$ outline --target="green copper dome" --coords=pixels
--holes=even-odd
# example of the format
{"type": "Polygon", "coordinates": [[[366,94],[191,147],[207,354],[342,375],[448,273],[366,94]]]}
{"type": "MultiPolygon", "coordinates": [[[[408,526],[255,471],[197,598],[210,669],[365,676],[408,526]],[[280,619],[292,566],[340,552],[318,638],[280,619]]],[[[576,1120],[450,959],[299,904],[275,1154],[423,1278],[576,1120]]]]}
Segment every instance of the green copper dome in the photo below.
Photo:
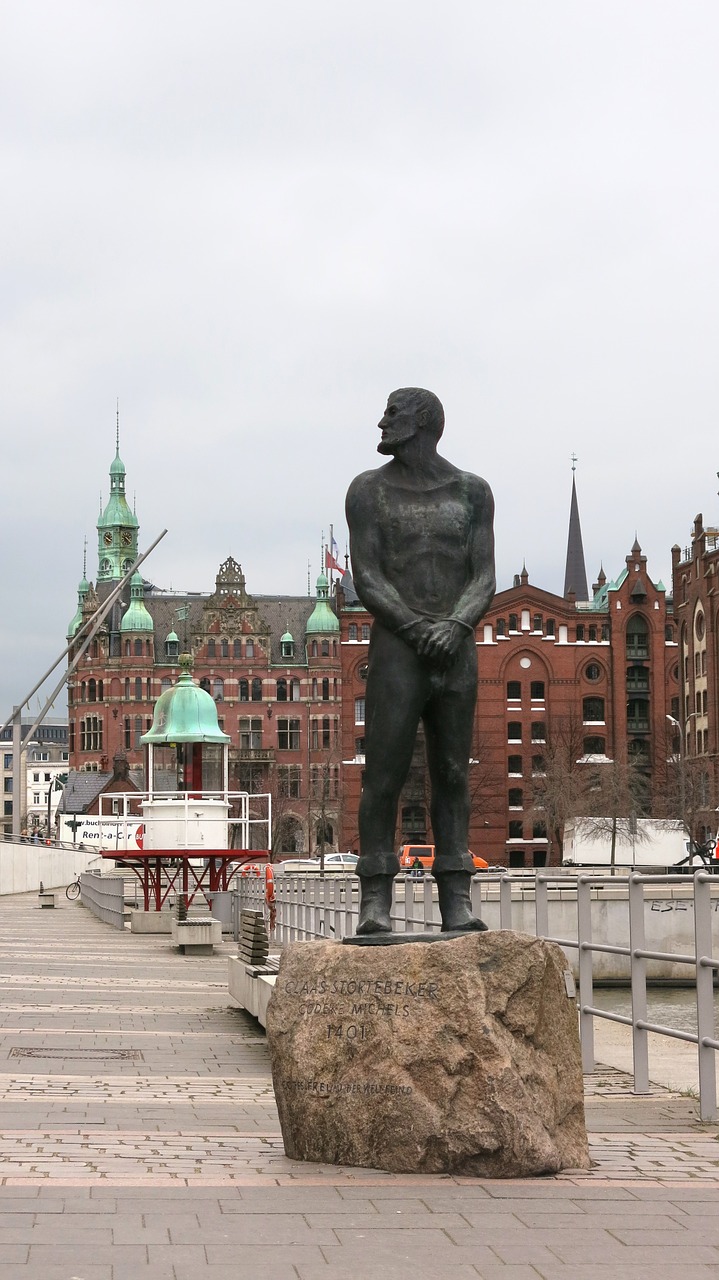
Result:
{"type": "Polygon", "coordinates": [[[306,634],[329,633],[339,633],[340,629],[339,621],[330,606],[328,597],[329,593],[329,585],[327,577],[322,571],[317,579],[317,602],[313,611],[308,620],[306,627],[306,634]]]}
{"type": "Polygon", "coordinates": [[[281,644],[289,643],[294,645],[294,640],[292,635],[288,630],[281,636],[281,644]]]}
{"type": "Polygon", "coordinates": [[[179,638],[173,629],[166,637],[166,643],[179,643],[179,638]]]}
{"type": "Polygon", "coordinates": [[[152,729],[141,738],[142,743],[152,743],[156,745],[194,742],[223,744],[231,741],[230,737],[219,729],[216,705],[210,694],[205,691],[193,680],[189,667],[190,659],[184,654],[180,660],[184,668],[174,686],[163,693],[155,704],[152,729]]]}
{"type": "Polygon", "coordinates": [[[144,582],[141,574],[138,570],[131,578],[131,599],[130,604],[122,619],[120,627],[121,632],[153,632],[154,626],[152,618],[144,603],[144,582]]]}

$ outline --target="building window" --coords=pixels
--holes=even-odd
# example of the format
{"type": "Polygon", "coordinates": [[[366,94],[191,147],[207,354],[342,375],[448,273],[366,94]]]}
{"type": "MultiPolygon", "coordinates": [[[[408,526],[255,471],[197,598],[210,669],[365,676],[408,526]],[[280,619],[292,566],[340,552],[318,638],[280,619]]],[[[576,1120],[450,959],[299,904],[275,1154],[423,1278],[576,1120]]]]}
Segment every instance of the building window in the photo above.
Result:
{"type": "Polygon", "coordinates": [[[553,638],[555,635],[555,619],[547,619],[546,626],[546,635],[553,638]]]}
{"type": "Polygon", "coordinates": [[[126,750],[130,750],[132,747],[132,743],[131,722],[130,717],[124,717],[124,746],[126,750]]]}
{"type": "Polygon", "coordinates": [[[370,638],[370,624],[362,624],[361,635],[362,641],[369,642],[370,638]]]}
{"type": "Polygon", "coordinates": [[[504,637],[506,633],[506,624],[504,619],[498,619],[496,625],[496,633],[497,637],[504,637]]]}
{"type": "Polygon", "coordinates": [[[523,764],[521,755],[510,755],[508,758],[508,774],[521,777],[523,772],[523,764]]]}
{"type": "Polygon", "coordinates": [[[318,681],[316,677],[312,679],[312,700],[314,701],[318,700],[318,681]]]}
{"type": "Polygon", "coordinates": [[[201,677],[199,683],[201,689],[209,694],[211,690],[211,685],[209,677],[201,677]]]}
{"type": "Polygon", "coordinates": [[[589,663],[585,669],[584,674],[586,679],[593,682],[601,678],[601,667],[596,663],[589,663]]]}
{"type": "Polygon", "coordinates": [[[244,750],[260,750],[262,745],[262,720],[259,718],[240,718],[240,747],[244,750]]]}
{"type": "Polygon", "coordinates": [[[330,717],[327,716],[322,718],[322,748],[326,749],[331,746],[330,729],[330,717]]]}
{"type": "Polygon", "coordinates": [[[520,722],[509,722],[507,730],[507,738],[509,742],[522,742],[522,727],[520,722]]]}
{"type": "Polygon", "coordinates": [[[509,614],[509,633],[517,632],[518,628],[517,623],[517,614],[509,614]]]}
{"type": "Polygon", "coordinates": [[[287,701],[287,682],[285,678],[279,678],[276,683],[276,701],[287,701]]]}
{"type": "Polygon", "coordinates": [[[597,629],[596,625],[589,625],[589,642],[597,642],[597,629]]]}
{"type": "Polygon", "coordinates": [[[674,629],[672,625],[668,624],[665,627],[665,642],[674,642],[674,629]]]}
{"type": "Polygon", "coordinates": [[[325,701],[329,700],[329,678],[326,677],[322,679],[322,700],[325,701]]]}
{"type": "Polygon", "coordinates": [[[535,614],[533,620],[533,629],[535,633],[542,633],[542,616],[539,614],[535,614]]]}
{"type": "Polygon", "coordinates": [[[605,755],[605,738],[601,736],[589,736],[584,738],[583,743],[583,751],[585,755],[605,755]]]}
{"type": "Polygon", "coordinates": [[[245,702],[249,700],[249,685],[248,680],[243,678],[239,682],[239,699],[241,702],[245,702]]]}
{"type": "Polygon", "coordinates": [[[330,650],[329,649],[329,640],[322,640],[321,645],[321,657],[329,657],[330,650]]]}
{"type": "Polygon", "coordinates": [[[236,660],[240,660],[242,655],[241,650],[241,640],[236,638],[233,642],[233,658],[236,660]]]}
{"type": "Polygon", "coordinates": [[[364,756],[365,752],[365,737],[360,737],[355,739],[355,756],[364,756]]]}
{"type": "Polygon", "coordinates": [[[531,683],[530,692],[531,700],[536,701],[544,701],[545,697],[545,686],[543,681],[533,681],[531,683]]]}
{"type": "Polygon", "coordinates": [[[142,639],[136,638],[134,642],[134,656],[141,657],[143,652],[143,644],[142,639]]]}
{"type": "Polygon", "coordinates": [[[135,691],[134,696],[136,701],[142,701],[143,697],[142,678],[138,676],[135,679],[135,691]]]}
{"type": "Polygon", "coordinates": [[[229,658],[229,643],[227,639],[221,639],[221,658],[229,658]]]}
{"type": "Polygon", "coordinates": [[[147,701],[152,701],[152,682],[149,676],[146,681],[146,697],[147,701]]]}
{"type": "Polygon", "coordinates": [[[300,680],[294,677],[290,682],[289,690],[290,696],[290,701],[296,702],[300,702],[300,680]]]}
{"type": "Polygon", "coordinates": [[[285,659],[290,659],[294,657],[294,640],[281,640],[281,657],[285,659]]]}
{"type": "Polygon", "coordinates": [[[509,808],[514,809],[519,809],[523,808],[523,793],[522,788],[510,788],[508,794],[508,800],[509,808]]]}
{"type": "Polygon", "coordinates": [[[648,626],[644,618],[639,615],[634,615],[627,626],[626,639],[628,657],[647,658],[649,654],[649,645],[648,626]]]}
{"type": "Polygon", "coordinates": [[[311,646],[311,657],[318,657],[318,648],[317,641],[312,641],[311,646]]]}
{"type": "Polygon", "coordinates": [[[250,659],[254,657],[254,643],[253,639],[247,639],[245,643],[245,658],[250,659]]]}
{"type": "Polygon", "coordinates": [[[96,682],[94,678],[89,680],[87,688],[87,700],[90,702],[95,702],[97,697],[96,690],[96,682]]]}
{"type": "Polygon", "coordinates": [[[262,679],[256,676],[252,681],[252,701],[262,701],[262,679]]]}
{"type": "Polygon", "coordinates": [[[214,638],[209,638],[207,645],[207,658],[216,658],[216,643],[214,638]]]}
{"type": "Polygon", "coordinates": [[[578,624],[576,627],[576,638],[577,642],[583,642],[585,638],[585,628],[583,624],[578,624]]]}
{"type": "Polygon", "coordinates": [[[295,751],[300,749],[300,719],[293,719],[279,718],[277,722],[278,734],[278,750],[291,750],[295,751]]]}
{"type": "Polygon", "coordinates": [[[141,746],[142,726],[142,720],[140,716],[134,718],[134,746],[137,751],[141,746]]]}
{"type": "Polygon", "coordinates": [[[172,685],[172,679],[168,676],[162,677],[161,686],[161,692],[163,693],[169,689],[172,685]]]}
{"type": "Polygon", "coordinates": [[[509,852],[509,868],[523,868],[526,864],[526,852],[522,849],[511,849],[509,852]]]}
{"type": "Polygon", "coordinates": [[[355,698],[355,724],[365,724],[365,698],[355,698]]]}
{"type": "Polygon", "coordinates": [[[80,722],[80,751],[102,751],[103,747],[103,724],[102,719],[96,716],[88,716],[80,722]]]}
{"type": "Polygon", "coordinates": [[[3,789],[5,793],[12,793],[13,789],[13,781],[12,777],[6,777],[3,781],[3,789]]]}
{"type": "Polygon", "coordinates": [[[534,839],[546,840],[547,834],[546,823],[541,820],[533,822],[532,833],[533,840],[534,839]]]}
{"type": "Polygon", "coordinates": [[[534,742],[542,742],[546,741],[546,726],[545,722],[533,722],[531,726],[531,740],[534,742]]]}
{"type": "Polygon", "coordinates": [[[356,641],[358,636],[357,629],[357,625],[354,623],[350,623],[348,629],[348,639],[351,641],[356,641]]]}
{"type": "Polygon", "coordinates": [[[589,696],[583,699],[582,707],[583,709],[583,720],[585,723],[590,722],[599,722],[603,723],[605,718],[605,706],[603,697],[589,696]]]}
{"type": "Polygon", "coordinates": [[[510,840],[515,839],[523,839],[523,819],[514,819],[509,821],[508,828],[510,840]]]}
{"type": "Polygon", "coordinates": [[[296,799],[301,798],[301,770],[299,765],[280,765],[278,768],[278,796],[296,799]]]}
{"type": "Polygon", "coordinates": [[[216,702],[224,700],[224,679],[217,677],[214,679],[213,692],[213,697],[216,702]]]}
{"type": "Polygon", "coordinates": [[[521,682],[517,680],[511,680],[507,682],[507,700],[521,700],[521,682]]]}

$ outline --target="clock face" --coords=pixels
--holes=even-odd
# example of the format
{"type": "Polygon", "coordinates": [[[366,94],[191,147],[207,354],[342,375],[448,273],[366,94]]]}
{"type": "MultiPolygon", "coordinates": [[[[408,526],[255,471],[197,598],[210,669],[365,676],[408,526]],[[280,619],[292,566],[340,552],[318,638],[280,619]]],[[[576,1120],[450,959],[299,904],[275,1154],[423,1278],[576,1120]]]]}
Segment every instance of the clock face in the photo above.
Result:
{"type": "Polygon", "coordinates": [[[122,544],[125,546],[130,546],[132,543],[132,533],[129,531],[123,531],[121,537],[122,544]]]}
{"type": "Polygon", "coordinates": [[[103,538],[104,544],[108,547],[112,545],[112,533],[108,531],[104,534],[103,538]]]}

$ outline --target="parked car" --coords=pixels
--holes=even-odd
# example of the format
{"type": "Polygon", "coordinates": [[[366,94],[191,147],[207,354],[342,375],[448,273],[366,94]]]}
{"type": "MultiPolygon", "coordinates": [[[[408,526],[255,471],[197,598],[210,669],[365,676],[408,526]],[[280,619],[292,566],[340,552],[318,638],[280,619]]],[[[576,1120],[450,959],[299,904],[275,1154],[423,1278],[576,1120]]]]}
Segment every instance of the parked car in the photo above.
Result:
{"type": "Polygon", "coordinates": [[[339,852],[326,855],[324,860],[326,868],[338,869],[350,871],[354,871],[359,860],[359,855],[348,852],[344,853],[339,852]]]}
{"type": "MultiPolygon", "coordinates": [[[[322,870],[320,857],[311,858],[291,858],[274,864],[276,869],[283,873],[305,873],[309,872],[318,873],[322,870]]],[[[354,872],[358,861],[358,855],[347,853],[332,852],[326,854],[324,860],[324,871],[336,873],[354,872]]]]}
{"type": "MultiPolygon", "coordinates": [[[[401,870],[411,870],[419,862],[424,870],[431,871],[434,859],[435,845],[426,845],[406,844],[401,847],[399,856],[401,870]]],[[[489,865],[485,860],[469,851],[473,860],[475,871],[487,870],[489,865]]]]}

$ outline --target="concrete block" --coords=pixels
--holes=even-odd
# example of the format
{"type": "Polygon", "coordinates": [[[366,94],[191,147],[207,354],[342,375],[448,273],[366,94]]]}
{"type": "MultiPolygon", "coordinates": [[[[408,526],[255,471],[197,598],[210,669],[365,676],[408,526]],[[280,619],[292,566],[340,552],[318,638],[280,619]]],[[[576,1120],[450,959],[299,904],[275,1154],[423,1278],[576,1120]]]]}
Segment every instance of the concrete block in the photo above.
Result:
{"type": "Polygon", "coordinates": [[[135,909],[130,912],[130,922],[131,932],[143,934],[171,934],[173,917],[170,911],[154,912],[135,909]]]}

